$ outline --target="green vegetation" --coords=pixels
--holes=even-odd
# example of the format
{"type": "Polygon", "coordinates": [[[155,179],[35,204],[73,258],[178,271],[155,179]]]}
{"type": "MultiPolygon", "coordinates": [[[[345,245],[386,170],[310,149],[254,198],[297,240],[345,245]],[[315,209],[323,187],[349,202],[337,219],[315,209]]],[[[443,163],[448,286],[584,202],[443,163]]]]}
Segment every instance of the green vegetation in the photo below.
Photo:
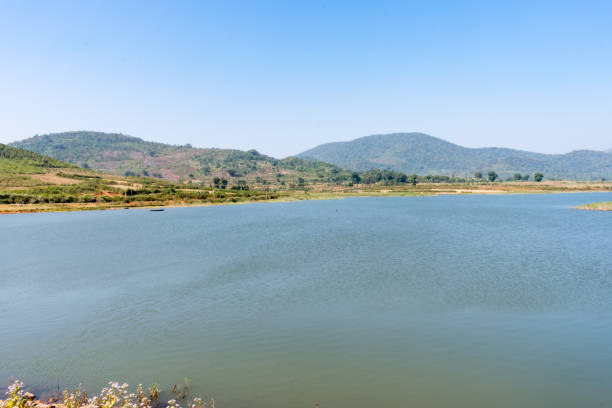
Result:
{"type": "Polygon", "coordinates": [[[277,189],[284,190],[303,189],[315,185],[341,186],[380,184],[385,186],[408,183],[414,186],[419,182],[447,182],[460,179],[443,176],[428,176],[421,178],[415,174],[411,176],[395,171],[374,169],[362,173],[347,171],[333,165],[319,161],[312,161],[291,157],[280,160],[261,154],[254,150],[246,151],[214,149],[201,149],[185,146],[174,146],[144,141],[140,139],[120,134],[108,134],[96,132],[69,132],[59,134],[36,136],[14,145],[80,165],[83,169],[94,169],[126,177],[148,177],[163,178],[197,189],[204,187],[225,190],[277,189]]]}
{"type": "Polygon", "coordinates": [[[66,388],[61,395],[57,395],[50,401],[50,405],[46,405],[41,401],[36,401],[34,395],[24,391],[24,384],[19,381],[14,381],[10,384],[6,393],[7,399],[0,402],[0,408],[32,408],[38,406],[55,406],[64,408],[153,408],[161,405],[173,408],[181,408],[181,402],[187,408],[198,408],[215,407],[215,400],[206,401],[199,397],[189,398],[188,380],[185,378],[185,386],[180,388],[175,384],[172,390],[174,398],[163,404],[159,401],[160,391],[158,386],[154,384],[150,387],[146,395],[141,384],[138,385],[135,393],[130,393],[128,383],[109,382],[107,387],[103,388],[100,393],[89,398],[84,389],[80,386],[73,390],[66,388]]]}
{"type": "MultiPolygon", "coordinates": [[[[236,203],[266,200],[294,200],[324,198],[339,198],[345,196],[447,194],[474,192],[536,192],[559,191],[599,191],[612,189],[612,183],[582,184],[566,185],[561,182],[527,183],[523,175],[519,184],[516,176],[511,183],[498,182],[495,172],[491,171],[488,179],[478,178],[467,178],[439,175],[409,175],[389,170],[371,170],[362,173],[345,171],[324,163],[311,163],[293,158],[284,160],[287,166],[296,170],[291,179],[275,172],[275,182],[263,177],[258,179],[213,176],[208,185],[203,182],[197,182],[194,174],[191,180],[179,183],[152,177],[112,175],[74,166],[19,149],[4,147],[1,159],[5,170],[0,171],[0,212],[52,211],[157,206],[174,206],[236,203]],[[309,168],[326,169],[315,178],[309,176],[309,168]]],[[[246,152],[253,157],[259,154],[246,152]]]]}
{"type": "MultiPolygon", "coordinates": [[[[407,175],[402,173],[386,170],[370,170],[360,175],[357,172],[362,184],[372,184],[381,183],[384,185],[390,185],[406,183],[408,179],[407,175]]],[[[351,179],[357,178],[353,175],[356,173],[352,173],[351,179]]]]}
{"type": "Polygon", "coordinates": [[[611,211],[612,211],[612,202],[599,202],[597,203],[582,205],[575,208],[581,209],[588,210],[611,211]]]}
{"type": "Polygon", "coordinates": [[[214,203],[237,202],[279,198],[279,192],[264,190],[251,190],[244,180],[236,180],[230,192],[225,190],[229,182],[225,179],[219,179],[219,184],[212,187],[195,184],[185,185],[148,177],[135,177],[115,176],[77,167],[21,149],[0,145],[0,204],[11,205],[87,204],[107,208],[137,205],[167,205],[171,203],[214,203]]]}
{"type": "Polygon", "coordinates": [[[453,174],[460,177],[470,177],[481,178],[483,170],[497,172],[502,179],[512,178],[515,173],[532,174],[536,172],[544,172],[549,179],[582,180],[597,180],[612,178],[612,154],[604,152],[582,150],[560,155],[542,154],[503,148],[467,148],[421,133],[398,133],[394,134],[366,136],[349,142],[327,143],[296,155],[301,158],[323,161],[348,169],[361,172],[377,168],[383,168],[408,174],[453,174]]]}
{"type": "MultiPolygon", "coordinates": [[[[357,166],[359,171],[350,171],[322,161],[291,157],[280,160],[261,154],[254,150],[244,151],[224,149],[201,149],[190,146],[176,146],[146,141],[126,135],[79,131],[37,136],[12,145],[53,157],[58,160],[35,155],[39,160],[47,160],[48,165],[67,166],[57,160],[69,162],[84,169],[93,169],[107,173],[127,177],[149,177],[168,180],[174,183],[197,189],[202,187],[233,191],[259,189],[291,190],[308,188],[315,185],[343,186],[380,184],[384,185],[409,184],[414,185],[424,182],[461,182],[484,179],[482,169],[460,176],[444,176],[439,174],[457,174],[445,163],[457,161],[457,149],[468,150],[472,153],[483,149],[467,149],[421,134],[406,134],[382,135],[359,139],[348,144],[331,144],[343,148],[350,147],[346,157],[356,157],[374,151],[389,157],[396,157],[386,169],[361,169],[370,165],[381,166],[380,161],[357,166]],[[427,166],[420,166],[409,173],[393,170],[402,161],[392,154],[403,142],[405,154],[419,154],[422,160],[438,163],[434,167],[446,169],[436,173],[427,171],[427,166]],[[473,179],[466,176],[473,173],[473,179]]],[[[488,169],[488,181],[493,182],[501,178],[497,171],[499,152],[517,152],[506,149],[485,149],[489,154],[490,160],[482,165],[483,169],[488,169]]],[[[528,173],[515,172],[506,179],[525,182],[529,177],[528,173]]],[[[13,174],[36,172],[32,166],[14,169],[13,174]]],[[[5,186],[18,186],[22,181],[13,179],[5,182],[5,186]]],[[[540,156],[528,152],[531,158],[540,156]]],[[[464,158],[471,163],[473,158],[464,158]]]]}
{"type": "Polygon", "coordinates": [[[8,388],[6,393],[7,399],[0,404],[3,408],[25,408],[31,405],[31,400],[30,395],[26,395],[26,394],[23,390],[23,384],[19,381],[14,381],[8,388]]]}
{"type": "Polygon", "coordinates": [[[1,144],[0,145],[0,173],[9,174],[38,173],[42,173],[47,168],[53,168],[72,167],[72,166],[55,159],[24,150],[1,144]]]}
{"type": "Polygon", "coordinates": [[[284,186],[288,188],[319,183],[339,184],[348,180],[351,173],[331,164],[291,157],[280,160],[261,154],[255,150],[245,151],[213,148],[201,149],[190,146],[176,146],[145,141],[141,139],[120,134],[81,131],[37,136],[11,144],[16,147],[52,157],[88,169],[93,169],[111,174],[129,177],[148,177],[163,178],[176,183],[206,186],[215,185],[215,180],[221,180],[225,188],[230,188],[234,185],[265,186],[284,186]]]}
{"type": "Polygon", "coordinates": [[[194,187],[187,189],[180,185],[141,178],[134,178],[123,180],[119,182],[101,178],[97,180],[84,182],[76,184],[62,185],[38,186],[26,188],[14,188],[8,191],[0,191],[0,204],[38,204],[61,203],[112,203],[116,204],[147,203],[151,205],[157,203],[180,202],[184,203],[197,202],[217,203],[246,201],[270,198],[276,198],[279,194],[258,190],[250,190],[245,184],[243,188],[235,187],[230,191],[217,191],[202,187],[194,187]]]}

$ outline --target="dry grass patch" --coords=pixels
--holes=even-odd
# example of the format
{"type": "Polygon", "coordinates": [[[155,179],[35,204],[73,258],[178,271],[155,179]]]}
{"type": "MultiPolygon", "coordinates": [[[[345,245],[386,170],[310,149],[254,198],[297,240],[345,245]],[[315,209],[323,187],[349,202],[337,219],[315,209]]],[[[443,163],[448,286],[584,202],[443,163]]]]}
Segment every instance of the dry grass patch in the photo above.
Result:
{"type": "Polygon", "coordinates": [[[34,174],[28,175],[32,178],[42,181],[46,185],[52,184],[50,185],[67,185],[78,184],[82,182],[81,180],[74,179],[60,176],[55,173],[48,173],[44,174],[34,174]]]}
{"type": "Polygon", "coordinates": [[[597,202],[599,203],[595,203],[583,205],[577,207],[575,208],[586,210],[610,211],[612,211],[612,202],[597,202]]]}

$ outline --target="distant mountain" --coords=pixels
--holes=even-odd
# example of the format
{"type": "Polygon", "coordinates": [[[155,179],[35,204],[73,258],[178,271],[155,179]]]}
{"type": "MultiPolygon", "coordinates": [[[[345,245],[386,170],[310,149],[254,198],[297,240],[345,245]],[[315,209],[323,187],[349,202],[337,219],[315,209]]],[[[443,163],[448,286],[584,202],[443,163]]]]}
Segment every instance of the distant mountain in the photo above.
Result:
{"type": "Polygon", "coordinates": [[[301,153],[297,157],[328,162],[343,168],[358,171],[380,168],[420,175],[437,174],[464,176],[472,176],[477,170],[485,173],[492,170],[505,178],[517,173],[526,173],[543,172],[547,178],[586,180],[612,178],[612,155],[599,151],[578,150],[567,154],[542,154],[504,148],[467,148],[421,133],[395,133],[368,136],[345,142],[327,143],[301,153]]]}
{"type": "Polygon", "coordinates": [[[229,179],[230,185],[239,180],[250,185],[261,184],[298,184],[301,177],[306,182],[326,180],[346,171],[330,164],[290,157],[280,160],[261,154],[254,150],[245,151],[213,148],[194,148],[189,145],[178,146],[146,141],[139,138],[125,135],[86,131],[69,132],[36,136],[19,142],[12,143],[13,146],[48,156],[77,165],[116,175],[138,175],[162,178],[176,182],[189,182],[210,184],[214,177],[229,179]]]}

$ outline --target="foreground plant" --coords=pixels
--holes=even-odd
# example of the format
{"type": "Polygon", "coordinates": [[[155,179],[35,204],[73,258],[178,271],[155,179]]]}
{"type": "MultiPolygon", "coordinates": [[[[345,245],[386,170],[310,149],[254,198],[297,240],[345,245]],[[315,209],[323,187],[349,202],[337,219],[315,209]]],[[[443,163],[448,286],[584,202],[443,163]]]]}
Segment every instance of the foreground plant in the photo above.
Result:
{"type": "Polygon", "coordinates": [[[29,404],[29,400],[26,396],[23,390],[24,384],[16,379],[8,388],[7,393],[6,391],[7,399],[2,404],[2,408],[26,408],[29,404]]]}
{"type": "Polygon", "coordinates": [[[86,393],[82,390],[82,386],[80,384],[72,393],[69,389],[65,389],[63,393],[63,403],[66,408],[78,408],[82,406],[87,404],[88,401],[86,393]]]}
{"type": "Polygon", "coordinates": [[[160,389],[158,385],[157,384],[153,384],[149,387],[148,392],[148,396],[151,401],[157,401],[159,398],[160,393],[160,389]]]}
{"type": "MultiPolygon", "coordinates": [[[[136,393],[129,393],[129,387],[128,383],[109,382],[107,387],[103,388],[99,394],[89,399],[81,385],[72,391],[68,389],[64,390],[62,403],[58,405],[64,408],[159,408],[158,400],[160,393],[159,385],[153,384],[148,390],[148,395],[145,394],[142,384],[138,385],[136,393]]],[[[8,388],[6,401],[0,401],[0,408],[32,408],[34,396],[23,391],[24,385],[21,381],[14,381],[8,388]]],[[[207,403],[201,398],[187,399],[188,381],[186,380],[185,388],[178,394],[187,401],[185,408],[207,408],[207,403]]],[[[166,408],[183,408],[174,398],[167,402],[166,408]]],[[[215,408],[214,398],[210,404],[210,408],[215,408]]]]}

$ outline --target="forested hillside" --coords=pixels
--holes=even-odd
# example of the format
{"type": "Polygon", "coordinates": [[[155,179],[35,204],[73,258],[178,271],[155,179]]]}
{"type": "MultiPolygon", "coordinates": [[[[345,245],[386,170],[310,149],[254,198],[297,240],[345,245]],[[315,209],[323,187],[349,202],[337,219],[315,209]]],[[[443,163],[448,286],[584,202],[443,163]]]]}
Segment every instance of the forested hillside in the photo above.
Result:
{"type": "Polygon", "coordinates": [[[52,157],[83,167],[118,175],[155,177],[183,183],[212,184],[218,179],[223,179],[230,184],[294,186],[319,182],[335,182],[348,179],[350,172],[343,170],[336,166],[321,162],[291,157],[284,159],[277,159],[261,154],[255,150],[246,151],[210,148],[195,148],[188,145],[178,146],[146,141],[126,135],[84,131],[77,131],[37,136],[11,144],[14,146],[52,157]]]}
{"type": "Polygon", "coordinates": [[[302,158],[328,162],[344,168],[359,171],[381,168],[408,173],[415,173],[421,175],[433,174],[454,175],[461,177],[470,177],[476,172],[494,171],[504,178],[509,177],[516,173],[529,173],[542,172],[549,178],[584,180],[612,179],[612,155],[607,152],[582,150],[560,155],[542,154],[504,148],[467,148],[421,133],[396,133],[392,134],[367,136],[347,142],[330,143],[321,145],[297,155],[302,158]]]}

